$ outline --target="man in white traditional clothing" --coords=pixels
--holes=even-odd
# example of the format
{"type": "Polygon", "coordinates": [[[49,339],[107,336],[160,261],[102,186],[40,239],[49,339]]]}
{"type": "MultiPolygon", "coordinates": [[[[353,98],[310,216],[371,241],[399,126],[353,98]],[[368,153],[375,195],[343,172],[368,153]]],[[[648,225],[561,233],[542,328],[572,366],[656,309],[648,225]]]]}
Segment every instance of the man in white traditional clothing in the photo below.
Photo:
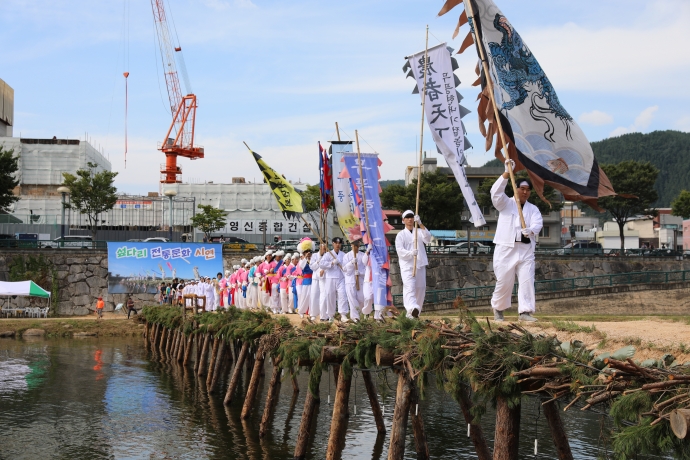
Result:
{"type": "Polygon", "coordinates": [[[275,254],[275,258],[267,276],[271,292],[270,302],[271,304],[271,309],[274,314],[280,313],[281,309],[279,290],[280,283],[277,274],[277,269],[283,265],[283,257],[285,254],[283,250],[278,250],[275,254]]]}
{"type": "Polygon", "coordinates": [[[369,258],[359,250],[361,244],[361,240],[356,240],[351,243],[353,249],[346,254],[343,259],[346,293],[348,301],[350,313],[350,319],[357,323],[364,306],[364,298],[363,289],[366,267],[369,258]]]}
{"type": "MultiPolygon", "coordinates": [[[[370,260],[372,247],[371,244],[367,249],[363,257],[364,262],[366,266],[364,275],[363,292],[363,298],[364,302],[362,311],[365,315],[369,315],[375,307],[374,304],[374,299],[373,278],[370,260]]],[[[381,312],[384,306],[378,306],[374,314],[374,319],[378,320],[382,320],[381,312]]]]}
{"type": "Polygon", "coordinates": [[[521,204],[525,225],[523,230],[515,199],[505,195],[505,188],[509,181],[509,164],[514,169],[515,163],[509,159],[505,163],[505,171],[491,187],[491,197],[493,205],[499,212],[497,227],[494,239],[495,246],[493,260],[493,266],[496,279],[496,283],[491,302],[495,321],[504,321],[504,311],[510,308],[512,292],[516,274],[518,281],[518,307],[519,319],[523,321],[537,321],[532,315],[536,310],[535,291],[534,285],[536,237],[542,229],[543,221],[541,213],[537,207],[527,201],[532,191],[532,183],[526,179],[519,179],[516,184],[518,198],[521,204]]]}
{"type": "Polygon", "coordinates": [[[327,246],[324,244],[320,244],[319,251],[312,254],[309,265],[313,270],[312,282],[310,290],[310,318],[314,322],[321,313],[321,289],[324,271],[318,267],[322,256],[327,250],[327,246]]]}
{"type": "Polygon", "coordinates": [[[333,246],[333,250],[324,253],[319,262],[319,268],[324,269],[324,275],[321,286],[323,300],[320,311],[322,321],[328,321],[333,319],[336,311],[336,297],[338,310],[341,316],[341,321],[348,322],[347,314],[349,309],[347,299],[343,269],[343,264],[344,254],[341,250],[343,240],[339,237],[332,238],[333,246]]]}
{"type": "Polygon", "coordinates": [[[410,210],[406,210],[402,215],[405,228],[397,234],[395,242],[396,252],[398,256],[401,276],[403,284],[403,303],[408,315],[418,319],[423,307],[426,289],[426,269],[428,262],[425,246],[431,242],[431,234],[421,222],[420,218],[410,210]],[[417,243],[415,248],[415,231],[417,235],[417,243]],[[414,273],[415,259],[416,261],[416,273],[414,273]],[[414,229],[416,221],[418,228],[414,229]]]}

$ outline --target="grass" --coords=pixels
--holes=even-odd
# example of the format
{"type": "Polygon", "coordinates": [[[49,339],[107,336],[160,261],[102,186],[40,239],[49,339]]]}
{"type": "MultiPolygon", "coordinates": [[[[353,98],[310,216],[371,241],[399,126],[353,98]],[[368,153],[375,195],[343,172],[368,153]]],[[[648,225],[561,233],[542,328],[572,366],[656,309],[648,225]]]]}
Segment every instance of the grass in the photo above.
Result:
{"type": "Polygon", "coordinates": [[[34,319],[6,319],[0,320],[0,331],[15,331],[17,339],[22,336],[27,329],[43,329],[45,332],[45,337],[71,337],[73,334],[83,332],[95,332],[102,337],[133,336],[138,336],[142,334],[144,325],[137,320],[110,320],[96,321],[95,316],[83,319],[52,319],[43,321],[34,319]]]}

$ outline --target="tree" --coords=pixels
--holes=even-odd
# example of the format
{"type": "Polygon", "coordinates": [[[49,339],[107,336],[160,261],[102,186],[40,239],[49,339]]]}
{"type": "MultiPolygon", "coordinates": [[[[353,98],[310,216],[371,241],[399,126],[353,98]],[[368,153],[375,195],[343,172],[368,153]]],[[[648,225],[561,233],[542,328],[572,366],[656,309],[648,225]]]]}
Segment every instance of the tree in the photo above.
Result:
{"type": "MultiPolygon", "coordinates": [[[[321,228],[321,216],[320,212],[321,204],[321,196],[320,185],[316,184],[317,185],[308,185],[305,191],[301,192],[303,206],[305,211],[309,216],[312,222],[312,227],[317,234],[323,235],[321,228]]],[[[334,204],[332,199],[328,209],[329,211],[334,209],[334,204]]]]}
{"type": "Polygon", "coordinates": [[[96,237],[96,231],[101,213],[112,209],[117,201],[116,188],[113,183],[118,172],[106,171],[96,172],[97,164],[87,162],[88,169],[78,169],[75,176],[70,173],[63,173],[64,180],[62,184],[70,189],[70,202],[65,206],[87,216],[89,226],[95,243],[96,237]]]}
{"type": "Polygon", "coordinates": [[[205,235],[210,242],[210,234],[215,231],[225,227],[226,223],[226,218],[227,212],[223,210],[216,208],[211,205],[206,205],[200,204],[196,207],[202,211],[191,218],[192,225],[196,228],[200,229],[205,235]]]}
{"type": "Polygon", "coordinates": [[[598,204],[609,212],[618,225],[620,234],[621,254],[624,254],[625,245],[624,230],[625,224],[638,214],[656,215],[656,210],[651,209],[651,205],[658,199],[658,194],[654,187],[659,173],[658,169],[649,162],[640,162],[629,160],[614,164],[602,164],[601,167],[609,179],[614,189],[618,195],[599,198],[598,204]]]}
{"type": "MultiPolygon", "coordinates": [[[[529,201],[536,206],[542,214],[547,214],[554,211],[560,211],[563,206],[560,194],[553,188],[546,184],[543,191],[544,197],[549,203],[545,202],[535,192],[530,197],[529,201]]],[[[478,187],[476,199],[478,204],[482,207],[493,207],[490,194],[491,188],[498,178],[488,178],[483,180],[478,187]]],[[[515,174],[516,185],[522,179],[528,179],[528,173],[523,170],[515,174]]],[[[506,195],[512,198],[514,194],[510,182],[505,189],[506,195]]]]}
{"type": "Polygon", "coordinates": [[[18,157],[13,157],[14,149],[4,150],[2,145],[0,147],[0,211],[7,211],[10,205],[15,202],[18,201],[19,197],[13,194],[13,189],[19,185],[19,180],[14,176],[18,170],[18,157]]]}
{"type": "Polygon", "coordinates": [[[671,204],[672,210],[672,215],[681,217],[684,219],[690,219],[690,191],[686,190],[682,190],[679,195],[675,198],[671,204]]]}
{"type": "MultiPolygon", "coordinates": [[[[422,173],[420,197],[419,215],[426,228],[437,230],[453,230],[458,229],[462,226],[461,215],[464,208],[464,198],[456,181],[437,169],[433,172],[422,173]]],[[[394,209],[403,212],[408,209],[415,211],[417,182],[415,178],[410,185],[406,186],[395,184],[390,185],[383,190],[380,196],[383,208],[394,209]]]]}

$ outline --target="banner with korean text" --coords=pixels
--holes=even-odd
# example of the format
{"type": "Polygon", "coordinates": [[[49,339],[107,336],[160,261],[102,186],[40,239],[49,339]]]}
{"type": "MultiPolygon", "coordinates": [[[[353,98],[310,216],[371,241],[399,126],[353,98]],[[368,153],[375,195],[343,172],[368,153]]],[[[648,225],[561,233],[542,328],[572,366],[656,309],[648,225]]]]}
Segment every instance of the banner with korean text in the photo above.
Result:
{"type": "Polygon", "coordinates": [[[223,273],[222,244],[196,243],[124,242],[108,242],[108,292],[112,294],[131,294],[156,293],[157,287],[163,282],[168,283],[176,278],[186,280],[197,279],[202,276],[215,277],[218,272],[223,273]]]}
{"type": "Polygon", "coordinates": [[[334,205],[340,228],[347,239],[351,242],[362,238],[359,219],[355,215],[354,198],[350,184],[351,178],[340,178],[344,165],[342,161],[343,154],[352,152],[352,141],[335,141],[331,143],[334,205]]]}

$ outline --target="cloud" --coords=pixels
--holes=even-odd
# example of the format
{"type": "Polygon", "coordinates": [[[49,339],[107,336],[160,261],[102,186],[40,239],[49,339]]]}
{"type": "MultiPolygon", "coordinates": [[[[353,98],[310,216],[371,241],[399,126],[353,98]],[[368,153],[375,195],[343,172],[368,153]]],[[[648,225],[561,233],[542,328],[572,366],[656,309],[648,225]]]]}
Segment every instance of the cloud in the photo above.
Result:
{"type": "Polygon", "coordinates": [[[588,124],[598,126],[609,124],[613,122],[613,117],[605,112],[594,110],[593,111],[584,113],[579,117],[578,121],[583,124],[588,124]]]}
{"type": "Polygon", "coordinates": [[[675,128],[681,131],[686,132],[690,132],[690,116],[685,116],[676,121],[674,125],[675,128]]]}
{"type": "Polygon", "coordinates": [[[628,127],[619,127],[610,133],[609,137],[614,137],[629,133],[636,132],[641,132],[646,130],[650,125],[653,119],[655,113],[658,111],[659,107],[657,106],[652,106],[643,110],[635,119],[633,124],[628,127]]]}

